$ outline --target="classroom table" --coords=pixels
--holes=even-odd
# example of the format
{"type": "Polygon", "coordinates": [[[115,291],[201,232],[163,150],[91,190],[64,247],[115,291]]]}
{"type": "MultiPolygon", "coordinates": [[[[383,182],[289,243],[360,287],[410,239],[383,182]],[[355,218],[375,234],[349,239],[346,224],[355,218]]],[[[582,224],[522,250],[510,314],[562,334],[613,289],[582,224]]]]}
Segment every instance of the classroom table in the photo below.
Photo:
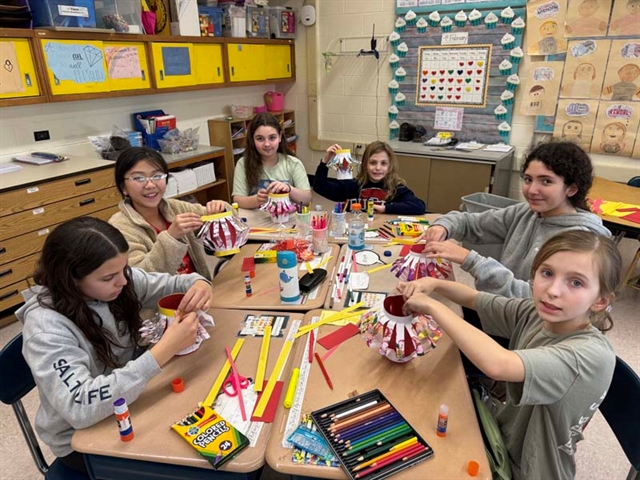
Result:
{"type": "MultiPolygon", "coordinates": [[[[315,359],[312,363],[300,411],[305,414],[378,388],[434,450],[434,456],[393,476],[397,480],[470,478],[467,473],[468,462],[473,459],[480,464],[478,479],[490,480],[491,476],[482,438],[458,349],[446,334],[439,341],[435,349],[404,364],[395,363],[380,355],[377,350],[368,348],[358,334],[340,345],[324,362],[333,384],[333,391],[328,385],[315,359]],[[446,437],[438,437],[435,432],[440,404],[449,405],[449,420],[446,437]]],[[[287,422],[296,423],[288,419],[289,410],[280,409],[276,415],[266,453],[266,461],[276,471],[294,476],[339,479],[347,478],[342,469],[323,466],[297,464],[292,462],[292,449],[283,447],[287,422]]],[[[300,366],[308,353],[304,342],[296,343],[294,355],[288,366],[288,377],[292,368],[300,366]]],[[[319,328],[318,339],[338,328],[329,324],[319,328]]],[[[306,313],[304,324],[310,322],[321,313],[317,310],[306,313]]],[[[322,357],[327,351],[317,343],[316,350],[322,357]]]]}
{"type": "MultiPolygon", "coordinates": [[[[225,346],[232,348],[241,329],[241,323],[248,314],[271,314],[266,312],[211,309],[209,313],[213,316],[216,325],[208,330],[212,337],[205,341],[198,350],[188,355],[173,358],[157,376],[150,380],[141,396],[129,406],[135,438],[129,442],[121,442],[114,416],[109,417],[92,427],[76,431],[72,438],[72,448],[85,454],[92,477],[104,480],[142,480],[162,478],[197,479],[208,478],[235,480],[257,478],[259,469],[263,466],[267,441],[273,425],[265,423],[255,446],[246,448],[214,474],[210,463],[202,457],[175,432],[169,426],[195,410],[200,402],[206,398],[226,359],[225,346]],[[183,378],[185,389],[180,393],[173,393],[170,382],[177,377],[183,378]]],[[[242,376],[254,378],[261,345],[261,337],[247,336],[236,360],[238,371],[242,376]]],[[[276,362],[291,322],[303,318],[300,313],[285,313],[289,316],[286,334],[281,337],[272,337],[267,366],[267,375],[271,372],[276,362]]]]}
{"type": "MultiPolygon", "coordinates": [[[[373,245],[368,245],[364,251],[371,252],[371,255],[367,254],[362,255],[363,260],[376,262],[367,265],[356,262],[355,269],[352,265],[351,272],[364,272],[378,267],[382,267],[386,264],[392,264],[399,256],[405,245],[392,245],[377,244],[373,245]],[[387,251],[391,253],[390,257],[383,254],[387,251]]],[[[397,284],[398,280],[388,267],[375,271],[369,274],[369,285],[365,292],[388,293],[397,284]]],[[[357,303],[358,297],[358,292],[351,292],[354,296],[351,302],[349,298],[349,286],[346,281],[342,287],[341,301],[334,297],[334,302],[331,302],[332,295],[334,288],[330,289],[325,300],[324,309],[339,311],[352,304],[357,303]]],[[[340,260],[344,256],[351,255],[353,251],[348,248],[348,245],[342,245],[339,255],[340,260]]],[[[333,284],[335,284],[335,275],[334,273],[333,284]]],[[[360,256],[356,254],[356,259],[360,256]]]]}
{"type": "MultiPolygon", "coordinates": [[[[621,202],[637,205],[640,205],[640,188],[629,186],[621,183],[615,182],[599,177],[594,177],[592,186],[587,195],[590,200],[601,199],[608,201],[621,202]]],[[[618,239],[618,240],[628,234],[633,237],[640,238],[640,224],[636,223],[617,217],[599,214],[598,216],[602,219],[606,227],[610,229],[618,239]]]]}
{"type": "MultiPolygon", "coordinates": [[[[252,258],[260,244],[245,244],[240,250],[216,276],[213,280],[213,292],[211,304],[212,308],[261,309],[266,309],[282,311],[307,311],[317,308],[321,308],[325,301],[329,285],[328,277],[316,289],[315,298],[307,298],[302,304],[285,304],[280,301],[280,295],[278,275],[278,268],[276,263],[255,263],[255,277],[251,279],[252,297],[246,297],[244,280],[245,272],[241,271],[244,258],[252,258]]],[[[322,268],[330,272],[338,259],[339,245],[329,244],[330,249],[328,253],[332,257],[322,268]]],[[[303,263],[298,263],[298,276],[302,277],[307,271],[303,263]]]]}

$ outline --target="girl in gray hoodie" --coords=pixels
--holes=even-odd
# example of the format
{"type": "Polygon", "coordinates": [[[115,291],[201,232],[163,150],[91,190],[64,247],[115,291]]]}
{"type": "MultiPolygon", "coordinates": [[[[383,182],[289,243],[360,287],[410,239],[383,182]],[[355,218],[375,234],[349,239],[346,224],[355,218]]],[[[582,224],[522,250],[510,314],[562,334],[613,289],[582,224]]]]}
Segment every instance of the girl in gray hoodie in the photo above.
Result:
{"type": "Polygon", "coordinates": [[[474,277],[477,290],[509,297],[531,298],[529,278],[534,257],[546,240],[560,233],[571,230],[584,230],[607,236],[611,235],[598,216],[589,212],[586,203],[586,196],[592,184],[593,168],[588,154],[576,144],[569,142],[551,142],[537,145],[526,155],[521,168],[521,175],[523,180],[522,191],[527,203],[521,203],[501,209],[475,213],[453,211],[437,219],[423,236],[427,243],[425,250],[428,256],[445,258],[457,263],[474,277]],[[449,238],[474,244],[502,244],[502,249],[499,260],[481,255],[448,241],[449,238]]]}
{"type": "Polygon", "coordinates": [[[41,439],[64,464],[78,471],[86,473],[83,456],[71,448],[71,437],[75,430],[89,427],[112,415],[114,401],[122,397],[129,403],[135,401],[147,384],[175,354],[195,343],[198,322],[195,311],[208,308],[211,296],[211,285],[198,274],[174,276],[168,274],[150,273],[128,267],[127,242],[118,230],[104,221],[89,217],[79,217],[60,225],[47,237],[34,277],[37,286],[23,293],[26,303],[15,313],[23,324],[23,354],[33,374],[38,390],[41,404],[36,417],[36,429],[41,439]],[[172,322],[156,345],[143,352],[138,348],[141,308],[154,308],[161,297],[179,291],[187,292],[179,308],[181,320],[172,322]]]}

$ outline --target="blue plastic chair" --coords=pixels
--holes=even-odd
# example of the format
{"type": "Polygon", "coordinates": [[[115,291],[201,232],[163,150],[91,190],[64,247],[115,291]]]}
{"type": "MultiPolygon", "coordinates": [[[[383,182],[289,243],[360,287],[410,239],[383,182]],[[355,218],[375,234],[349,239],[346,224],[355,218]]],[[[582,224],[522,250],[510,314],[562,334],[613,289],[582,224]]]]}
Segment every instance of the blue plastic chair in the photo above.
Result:
{"type": "Polygon", "coordinates": [[[88,476],[69,468],[57,459],[49,466],[46,461],[21,400],[28,393],[36,386],[31,371],[22,354],[22,334],[18,334],[0,352],[0,401],[12,407],[37,468],[46,480],[90,480],[88,476]]]}
{"type": "Polygon", "coordinates": [[[637,480],[640,467],[640,378],[621,358],[617,357],[612,382],[606,397],[599,408],[618,440],[631,465],[627,480],[637,480]]]}

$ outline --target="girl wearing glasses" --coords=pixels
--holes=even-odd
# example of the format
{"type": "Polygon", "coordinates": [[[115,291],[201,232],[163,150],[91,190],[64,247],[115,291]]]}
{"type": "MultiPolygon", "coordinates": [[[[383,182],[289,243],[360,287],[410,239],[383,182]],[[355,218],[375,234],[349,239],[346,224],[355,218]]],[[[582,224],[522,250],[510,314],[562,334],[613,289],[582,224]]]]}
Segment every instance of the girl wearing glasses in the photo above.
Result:
{"type": "Polygon", "coordinates": [[[121,231],[129,244],[129,265],[151,272],[160,272],[186,274],[196,272],[209,279],[212,275],[202,243],[197,241],[195,235],[202,225],[201,216],[221,212],[232,207],[222,200],[212,200],[204,206],[175,199],[164,199],[168,175],[168,166],[159,152],[146,147],[133,147],[126,150],[118,157],[115,167],[115,182],[124,199],[119,204],[120,211],[112,216],[109,222],[121,231]]]}

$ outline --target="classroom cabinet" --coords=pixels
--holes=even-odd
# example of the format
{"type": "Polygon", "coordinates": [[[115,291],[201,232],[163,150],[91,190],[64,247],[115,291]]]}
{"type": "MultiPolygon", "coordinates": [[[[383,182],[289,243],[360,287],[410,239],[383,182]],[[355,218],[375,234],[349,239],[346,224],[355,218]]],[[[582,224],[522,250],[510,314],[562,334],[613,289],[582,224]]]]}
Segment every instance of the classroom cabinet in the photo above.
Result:
{"type": "Polygon", "coordinates": [[[143,42],[113,42],[107,41],[103,43],[103,51],[105,56],[107,67],[107,74],[110,91],[123,91],[130,90],[147,89],[151,88],[146,46],[143,42]]]}
{"type": "Polygon", "coordinates": [[[193,54],[193,45],[189,43],[155,42],[151,45],[154,64],[154,75],[157,88],[166,88],[192,86],[196,84],[196,78],[195,71],[192,64],[193,54]]]}
{"type": "Polygon", "coordinates": [[[232,43],[227,45],[229,69],[229,78],[230,82],[238,82],[259,81],[267,79],[266,70],[265,46],[258,44],[232,43]]]}
{"type": "Polygon", "coordinates": [[[66,164],[51,164],[43,166],[25,165],[22,170],[7,177],[0,188],[0,312],[22,303],[21,292],[33,285],[32,275],[47,236],[58,225],[72,218],[85,215],[94,216],[107,221],[117,210],[117,204],[121,197],[115,186],[113,164],[102,160],[77,161],[80,166],[76,172],[68,176],[66,164]]]}
{"type": "Polygon", "coordinates": [[[292,71],[291,48],[287,45],[266,45],[265,48],[266,68],[266,77],[269,79],[290,78],[292,75],[292,71]]]}
{"type": "Polygon", "coordinates": [[[2,38],[0,41],[0,63],[2,67],[0,70],[0,99],[6,99],[26,97],[35,97],[40,96],[40,87],[38,81],[33,54],[29,40],[25,38],[2,38]]]}
{"type": "Polygon", "coordinates": [[[194,43],[193,48],[195,71],[195,82],[197,85],[218,84],[225,83],[222,45],[218,44],[194,43]]]}

